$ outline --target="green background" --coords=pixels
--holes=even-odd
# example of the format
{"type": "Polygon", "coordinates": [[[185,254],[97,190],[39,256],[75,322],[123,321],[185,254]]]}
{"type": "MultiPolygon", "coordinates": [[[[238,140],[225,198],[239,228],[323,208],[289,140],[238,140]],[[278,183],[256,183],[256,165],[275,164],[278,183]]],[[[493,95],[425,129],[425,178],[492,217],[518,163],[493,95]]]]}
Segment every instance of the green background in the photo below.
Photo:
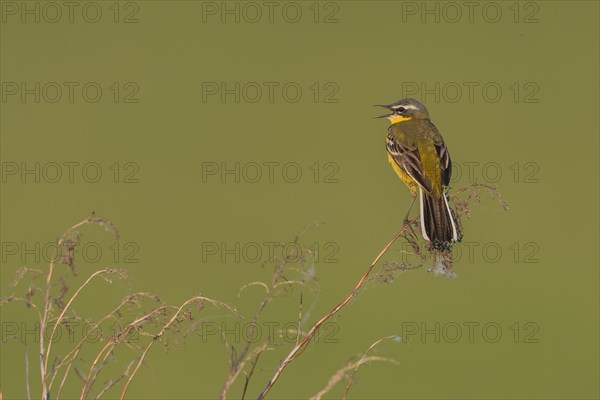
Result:
{"type": "MultiPolygon", "coordinates": [[[[127,291],[151,291],[174,305],[198,293],[230,303],[248,316],[260,299],[260,289],[254,287],[238,299],[237,291],[246,282],[269,279],[269,272],[255,262],[202,256],[202,242],[241,243],[287,242],[313,221],[327,222],[309,233],[307,243],[334,244],[336,262],[316,262],[321,294],[308,320],[316,321],[347,294],[373,258],[400,227],[410,196],[388,165],[383,143],[387,122],[372,119],[379,111],[371,105],[399,100],[412,81],[449,90],[438,99],[421,91],[412,95],[425,103],[463,174],[452,183],[456,189],[472,182],[490,183],[495,169],[482,170],[490,163],[503,174],[495,182],[511,208],[507,213],[485,195],[465,226],[465,240],[475,248],[472,259],[463,255],[455,264],[458,280],[436,277],[422,269],[402,274],[390,285],[372,285],[335,318],[334,342],[318,341],[283,373],[270,398],[306,398],[318,392],[342,365],[383,336],[401,334],[407,325],[429,328],[463,326],[461,339],[451,344],[449,329],[437,343],[434,335],[415,335],[405,343],[383,342],[373,354],[398,359],[399,365],[376,363],[361,368],[350,392],[350,398],[444,399],[449,398],[599,398],[598,122],[599,5],[594,1],[543,1],[517,4],[517,23],[514,2],[496,2],[503,15],[497,23],[485,21],[482,1],[470,22],[466,12],[453,24],[454,10],[443,8],[439,24],[432,16],[406,15],[407,7],[435,7],[436,2],[344,1],[317,4],[317,23],[314,2],[297,2],[303,13],[297,24],[286,21],[280,13],[286,2],[279,2],[271,23],[265,13],[257,23],[203,14],[202,1],[141,1],[120,5],[119,23],[113,22],[113,2],[97,2],[104,12],[98,23],[86,23],[77,7],[73,22],[20,21],[20,16],[4,14],[1,30],[1,77],[2,83],[97,82],[104,90],[98,103],[86,102],[77,89],[72,104],[64,97],[56,103],[13,95],[1,102],[1,155],[3,163],[99,163],[104,174],[98,183],[88,183],[76,172],[73,184],[64,176],[56,183],[7,175],[1,192],[1,243],[48,243],[93,211],[114,221],[121,230],[120,246],[132,241],[137,247],[136,262],[126,262],[122,252],[115,265],[107,254],[112,239],[99,228],[85,228],[84,240],[96,240],[104,250],[102,262],[79,262],[80,279],[96,269],[112,264],[129,270],[129,284],[96,282],[75,306],[81,315],[92,316],[115,305],[127,291]],[[203,162],[229,165],[271,162],[299,164],[303,175],[297,183],[286,182],[278,168],[271,184],[264,169],[260,181],[202,178],[203,162]],[[272,103],[265,92],[257,102],[210,96],[203,101],[203,82],[278,83],[272,103]],[[303,92],[298,102],[285,101],[280,89],[290,81],[299,84],[303,92]],[[477,82],[472,100],[465,89],[455,102],[451,83],[477,82]],[[502,328],[498,342],[486,340],[480,328],[490,322],[502,328]],[[481,93],[483,86],[491,82],[503,90],[495,103],[481,93]],[[123,102],[127,81],[137,84],[136,104],[123,102]],[[128,161],[138,166],[137,183],[123,183],[128,161]],[[495,263],[481,250],[491,243],[503,253],[495,263]],[[470,342],[464,323],[480,324],[470,342]],[[116,103],[109,87],[117,81],[122,91],[116,103]],[[122,23],[124,15],[134,10],[138,23],[122,23]],[[121,172],[115,184],[110,166],[117,162],[121,172]],[[325,182],[325,174],[333,170],[335,164],[335,182],[325,182]],[[316,102],[310,88],[316,81],[320,89],[316,102]],[[468,163],[476,163],[472,178],[466,174],[468,163]],[[324,99],[336,87],[333,103],[324,99]],[[329,12],[337,22],[323,23],[329,12]],[[314,163],[321,172],[314,183],[314,163]]],[[[227,374],[227,349],[216,336],[205,342],[194,334],[171,352],[155,347],[130,388],[128,398],[216,398],[227,374]]],[[[6,399],[25,397],[24,345],[2,335],[1,388],[6,399]]],[[[249,398],[256,398],[291,345],[281,341],[260,362],[249,388],[249,398]]],[[[9,287],[16,270],[23,265],[45,269],[45,263],[4,253],[1,261],[2,296],[23,292],[27,286],[9,287]]],[[[298,291],[269,310],[265,320],[294,322],[297,315],[298,291]]],[[[2,323],[34,323],[32,311],[19,304],[2,307],[2,323]]],[[[29,348],[32,396],[40,396],[34,344],[29,348]]],[[[73,374],[64,395],[77,397],[81,384],[73,374]]],[[[345,381],[330,393],[333,399],[342,396],[345,381]]],[[[240,397],[243,376],[230,394],[240,397]]],[[[398,259],[400,253],[392,252],[385,259],[398,259]]],[[[116,362],[126,364],[126,352],[116,362]]]]}

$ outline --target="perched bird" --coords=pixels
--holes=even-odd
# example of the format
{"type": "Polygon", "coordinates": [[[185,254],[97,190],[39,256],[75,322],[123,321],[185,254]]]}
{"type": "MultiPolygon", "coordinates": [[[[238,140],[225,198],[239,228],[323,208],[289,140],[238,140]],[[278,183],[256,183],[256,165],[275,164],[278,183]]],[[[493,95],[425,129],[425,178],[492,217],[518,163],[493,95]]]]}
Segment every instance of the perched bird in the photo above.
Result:
{"type": "Polygon", "coordinates": [[[412,198],[404,223],[408,222],[410,212],[415,201],[417,189],[419,191],[420,205],[420,222],[422,234],[424,239],[431,242],[436,249],[449,249],[452,242],[460,241],[459,233],[445,193],[444,188],[449,185],[452,172],[452,164],[448,150],[441,135],[435,125],[430,121],[428,112],[425,106],[413,98],[407,98],[388,105],[377,105],[388,109],[391,113],[376,118],[387,118],[391,122],[386,139],[386,146],[389,161],[397,175],[409,188],[412,198]]]}

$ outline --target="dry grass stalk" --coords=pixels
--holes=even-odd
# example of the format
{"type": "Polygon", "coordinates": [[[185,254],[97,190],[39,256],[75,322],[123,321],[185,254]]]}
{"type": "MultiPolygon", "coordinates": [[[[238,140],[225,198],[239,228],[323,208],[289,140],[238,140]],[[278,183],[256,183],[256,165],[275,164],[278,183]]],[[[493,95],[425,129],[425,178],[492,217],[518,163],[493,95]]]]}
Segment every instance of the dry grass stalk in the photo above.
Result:
{"type": "MultiPolygon", "coordinates": [[[[178,307],[166,305],[156,296],[143,292],[127,295],[117,307],[96,321],[93,328],[62,358],[56,357],[51,369],[52,340],[48,340],[47,347],[44,333],[50,327],[53,337],[59,327],[83,319],[73,312],[73,304],[83,290],[98,276],[110,281],[111,276],[128,279],[123,271],[113,268],[107,268],[94,272],[78,287],[70,298],[66,298],[69,289],[64,278],[53,279],[57,263],[68,265],[73,275],[77,274],[74,254],[81,235],[77,230],[86,225],[102,225],[118,239],[120,231],[109,220],[93,215],[68,229],[57,241],[47,272],[25,267],[20,269],[12,286],[16,285],[27,276],[31,276],[31,282],[24,296],[12,295],[0,300],[0,305],[20,301],[36,312],[40,327],[40,373],[43,399],[48,400],[52,389],[63,371],[58,390],[53,398],[59,399],[70,372],[74,371],[83,384],[80,399],[86,399],[93,391],[93,386],[118,346],[125,345],[142,352],[130,362],[118,376],[107,381],[94,398],[100,398],[125,380],[120,398],[124,399],[131,384],[152,347],[168,332],[180,332],[180,324],[191,319],[192,311],[187,308],[194,306],[201,310],[208,303],[237,315],[236,310],[224,303],[200,295],[190,298],[178,307]],[[122,318],[132,306],[140,309],[145,300],[157,301],[150,311],[141,313],[108,339],[84,372],[74,365],[89,336],[100,330],[103,323],[122,318]],[[150,340],[145,346],[139,346],[130,341],[131,335],[139,335],[150,340]],[[43,301],[40,307],[33,301],[37,292],[43,292],[43,301]],[[45,278],[42,289],[32,284],[39,278],[45,278]],[[58,250],[66,247],[67,253],[58,258],[58,250]],[[52,295],[53,287],[58,287],[58,295],[52,295]],[[148,328],[159,329],[153,334],[148,328]],[[58,316],[52,316],[58,307],[58,316]]],[[[274,299],[287,293],[295,286],[301,287],[296,344],[276,369],[271,379],[258,398],[264,399],[288,365],[304,352],[322,326],[348,304],[368,282],[377,281],[384,283],[391,283],[399,273],[421,267],[426,260],[433,259],[436,265],[428,271],[439,272],[449,277],[453,276],[451,252],[433,249],[429,243],[424,243],[414,232],[419,229],[419,222],[412,219],[382,249],[346,297],[306,332],[302,331],[303,315],[303,290],[309,282],[315,281],[314,268],[307,269],[306,265],[315,254],[311,249],[305,248],[298,268],[290,255],[275,260],[270,283],[252,282],[240,288],[239,297],[245,289],[255,286],[264,287],[265,293],[250,321],[250,332],[239,351],[225,342],[230,353],[230,370],[220,393],[220,399],[226,399],[233,384],[242,373],[245,377],[241,399],[245,398],[261,354],[270,349],[268,340],[254,346],[255,333],[254,329],[265,309],[274,299]],[[422,264],[415,265],[393,262],[385,263],[380,272],[370,275],[375,266],[401,236],[405,239],[412,251],[402,251],[419,259],[422,264]],[[250,371],[244,370],[250,364],[250,371]],[[299,277],[290,278],[292,274],[299,277]]],[[[506,211],[508,206],[494,186],[475,183],[467,186],[448,196],[453,205],[455,218],[462,233],[462,216],[471,217],[471,203],[479,204],[481,191],[489,192],[506,211]]],[[[349,377],[344,397],[346,397],[359,367],[370,361],[395,361],[384,357],[368,356],[369,352],[382,341],[393,337],[385,337],[372,344],[358,361],[349,363],[331,377],[326,387],[312,398],[319,399],[344,377],[349,377]]],[[[27,397],[30,398],[28,348],[26,354],[27,397]]],[[[294,239],[296,245],[311,227],[309,227],[294,239]]],[[[0,400],[3,396],[0,388],[0,400]]]]}
{"type": "MultiPolygon", "coordinates": [[[[59,399],[70,372],[74,371],[82,383],[81,399],[86,399],[93,391],[93,385],[117,346],[122,345],[133,347],[129,340],[130,335],[135,334],[151,338],[150,343],[145,346],[140,356],[132,359],[121,374],[106,383],[94,397],[97,399],[105,395],[120,382],[126,380],[121,396],[122,399],[153,345],[160,340],[167,331],[179,332],[177,327],[181,322],[191,319],[191,311],[187,309],[194,304],[201,311],[205,304],[211,304],[237,315],[236,311],[228,305],[204,296],[194,296],[177,307],[165,305],[158,297],[145,292],[136,293],[126,296],[117,307],[107,314],[95,321],[84,320],[73,311],[73,303],[95,278],[101,277],[110,283],[112,277],[127,279],[126,272],[113,268],[105,268],[94,272],[67,298],[69,289],[64,277],[54,278],[58,263],[66,265],[70,268],[72,275],[77,275],[74,253],[81,235],[78,230],[87,225],[102,225],[118,239],[119,232],[116,226],[107,219],[93,215],[88,218],[72,226],[58,239],[46,273],[40,270],[25,267],[18,270],[12,286],[16,286],[27,276],[31,276],[31,283],[23,297],[13,295],[0,299],[0,305],[16,302],[21,302],[36,312],[39,323],[40,358],[39,362],[42,391],[42,399],[50,399],[51,390],[56,383],[60,373],[63,372],[59,387],[52,397],[59,399]],[[142,307],[142,303],[148,299],[158,302],[158,306],[129,322],[111,337],[96,356],[87,373],[74,366],[91,335],[99,333],[102,324],[107,321],[121,319],[129,312],[129,307],[142,307]],[[53,352],[52,339],[60,327],[65,325],[69,330],[69,324],[75,321],[84,321],[93,327],[62,357],[52,357],[53,352]],[[39,277],[44,277],[44,285],[41,290],[32,284],[39,277]],[[38,306],[34,300],[36,292],[43,292],[42,305],[38,306]],[[159,327],[159,333],[152,333],[144,329],[146,325],[159,327]],[[58,257],[58,250],[62,247],[66,248],[66,254],[58,257]],[[58,286],[58,292],[55,296],[52,290],[58,286]],[[50,340],[44,334],[51,331],[50,340]],[[55,359],[51,366],[50,359],[55,359]]],[[[30,399],[28,350],[26,346],[26,356],[25,367],[27,379],[27,395],[30,399]]]]}
{"type": "Polygon", "coordinates": [[[304,337],[290,352],[276,370],[273,376],[257,399],[264,399],[267,394],[279,378],[282,373],[288,365],[303,353],[321,326],[348,304],[352,298],[356,295],[366,281],[370,273],[378,262],[400,236],[409,229],[408,224],[403,226],[401,230],[390,240],[379,254],[375,258],[369,267],[349,294],[335,307],[327,314],[316,323],[312,327],[304,337]]]}

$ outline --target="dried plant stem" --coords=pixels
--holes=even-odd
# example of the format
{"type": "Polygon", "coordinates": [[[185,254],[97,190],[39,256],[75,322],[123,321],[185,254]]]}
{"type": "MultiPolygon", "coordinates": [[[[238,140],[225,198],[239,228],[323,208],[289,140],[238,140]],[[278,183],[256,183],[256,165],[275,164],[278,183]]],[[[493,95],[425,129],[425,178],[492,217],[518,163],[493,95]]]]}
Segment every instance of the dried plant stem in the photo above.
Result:
{"type": "MultiPolygon", "coordinates": [[[[225,400],[231,387],[239,375],[248,359],[248,355],[254,336],[255,327],[259,317],[267,305],[273,298],[272,291],[267,286],[267,293],[259,305],[252,319],[249,324],[250,328],[247,340],[237,360],[233,360],[227,379],[221,391],[220,398],[221,400],[225,400]]],[[[263,348],[261,352],[265,349],[263,348]]]]}
{"type": "MultiPolygon", "coordinates": [[[[92,380],[92,375],[94,372],[95,366],[99,363],[100,357],[104,354],[103,362],[111,352],[106,350],[110,349],[111,351],[117,343],[113,340],[111,340],[104,346],[94,360],[90,368],[88,375],[83,379],[84,383],[82,390],[81,400],[85,399],[88,393],[91,389],[90,383],[92,380]]],[[[70,364],[69,368],[66,372],[60,387],[59,392],[62,390],[62,386],[72,364],[70,364]]]]}
{"type": "Polygon", "coordinates": [[[491,185],[479,183],[472,183],[460,189],[459,189],[451,194],[450,197],[455,197],[463,193],[463,192],[475,190],[479,188],[483,188],[493,193],[497,190],[496,186],[495,185],[491,185]]]}
{"type": "Polygon", "coordinates": [[[292,349],[288,355],[279,366],[265,388],[259,396],[258,400],[264,399],[267,394],[279,378],[284,369],[305,350],[310,343],[312,339],[323,324],[345,307],[361,288],[372,270],[378,262],[389,249],[397,239],[405,233],[409,229],[409,225],[404,225],[400,231],[392,238],[375,258],[367,270],[362,276],[351,292],[344,299],[344,300],[335,307],[315,324],[313,326],[302,340],[292,349]]]}
{"type": "MultiPolygon", "coordinates": [[[[90,222],[90,219],[88,218],[74,225],[65,232],[57,242],[57,244],[50,261],[48,273],[46,279],[46,285],[44,305],[44,311],[40,326],[40,373],[41,377],[43,400],[49,399],[49,395],[46,383],[46,371],[48,355],[46,354],[45,347],[44,335],[50,314],[51,304],[51,297],[50,293],[51,289],[51,281],[58,250],[63,243],[68,233],[90,222]]],[[[51,342],[49,344],[50,347],[51,342]]]]}
{"type": "MultiPolygon", "coordinates": [[[[343,398],[343,400],[346,400],[350,387],[353,382],[354,378],[359,367],[365,363],[368,355],[370,351],[380,343],[385,340],[398,338],[397,334],[391,336],[383,337],[372,344],[364,353],[360,360],[356,363],[352,373],[349,378],[343,398]]],[[[391,361],[394,362],[396,361],[391,361]]]]}
{"type": "MultiPolygon", "coordinates": [[[[262,355],[262,349],[256,356],[252,362],[251,361],[252,366],[250,371],[246,376],[246,378],[241,398],[241,400],[244,400],[250,380],[253,374],[260,357],[261,353],[262,355]]],[[[266,350],[266,345],[265,347],[263,350],[266,350]]]]}
{"type": "Polygon", "coordinates": [[[10,301],[17,301],[26,303],[26,304],[34,309],[38,315],[39,320],[41,323],[42,318],[42,314],[41,314],[39,309],[36,305],[36,304],[27,299],[18,297],[11,297],[10,301]]]}
{"type": "Polygon", "coordinates": [[[130,372],[131,368],[137,360],[138,359],[133,359],[128,365],[126,369],[120,376],[115,379],[110,381],[99,393],[95,398],[98,399],[105,394],[108,390],[114,386],[124,378],[128,376],[130,372]]]}
{"type": "Polygon", "coordinates": [[[143,296],[149,296],[149,294],[145,292],[139,292],[132,296],[129,296],[125,299],[114,309],[109,313],[95,323],[94,329],[88,330],[86,336],[82,338],[76,346],[67,354],[63,358],[54,369],[52,376],[48,385],[48,390],[51,390],[55,379],[57,377],[58,373],[63,366],[67,365],[67,368],[65,372],[58,391],[56,397],[58,399],[62,390],[62,388],[70,371],[72,363],[75,361],[81,349],[88,339],[100,326],[104,322],[113,316],[122,309],[124,305],[128,304],[131,298],[136,295],[143,296]]]}
{"type": "MultiPolygon", "coordinates": [[[[77,290],[63,309],[61,313],[54,324],[50,338],[53,338],[57,328],[61,323],[68,309],[75,299],[79,294],[95,277],[104,273],[110,273],[114,271],[114,269],[106,269],[100,270],[92,274],[77,290]]],[[[47,367],[52,345],[52,340],[50,340],[48,344],[45,362],[45,370],[47,367]]]]}
{"type": "Polygon", "coordinates": [[[223,307],[236,314],[238,313],[233,308],[226,304],[203,296],[196,296],[189,299],[182,304],[171,318],[162,328],[159,333],[152,338],[151,342],[147,345],[139,359],[133,371],[129,377],[123,389],[120,400],[124,400],[126,393],[131,382],[137,373],[140,367],[152,346],[157,342],[176,319],[187,305],[194,302],[205,301],[217,306],[223,307]]]}
{"type": "Polygon", "coordinates": [[[29,354],[28,347],[26,344],[25,349],[25,361],[26,381],[26,386],[27,400],[31,400],[30,390],[29,379],[29,354]]]}
{"type": "MultiPolygon", "coordinates": [[[[96,369],[96,365],[98,365],[102,356],[102,361],[100,365],[108,358],[114,348],[119,344],[120,338],[126,337],[132,330],[137,330],[139,325],[150,318],[155,314],[162,312],[169,309],[177,309],[177,307],[171,306],[161,306],[154,309],[148,313],[130,323],[112,338],[100,351],[90,366],[88,374],[84,382],[84,386],[82,390],[82,394],[80,398],[83,399],[87,397],[87,394],[91,388],[90,382],[94,382],[100,368],[96,369]]],[[[61,390],[62,388],[62,382],[61,384],[61,390]]]]}
{"type": "Polygon", "coordinates": [[[397,363],[396,360],[389,358],[377,356],[367,356],[369,357],[364,357],[359,361],[350,362],[334,374],[330,379],[325,387],[320,391],[309,399],[312,400],[321,400],[324,395],[331,391],[332,388],[346,376],[348,372],[357,368],[362,364],[368,363],[372,361],[381,361],[386,362],[397,363]]]}

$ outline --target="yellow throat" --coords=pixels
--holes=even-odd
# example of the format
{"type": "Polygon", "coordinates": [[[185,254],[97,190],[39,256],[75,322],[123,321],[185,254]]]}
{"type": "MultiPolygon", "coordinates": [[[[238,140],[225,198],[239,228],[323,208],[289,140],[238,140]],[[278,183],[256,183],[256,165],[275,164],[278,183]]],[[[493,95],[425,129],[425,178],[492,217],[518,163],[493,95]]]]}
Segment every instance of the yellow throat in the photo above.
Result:
{"type": "Polygon", "coordinates": [[[392,116],[388,116],[387,119],[390,120],[391,124],[399,123],[400,122],[407,121],[412,119],[412,117],[405,117],[397,115],[390,115],[392,116]]]}

